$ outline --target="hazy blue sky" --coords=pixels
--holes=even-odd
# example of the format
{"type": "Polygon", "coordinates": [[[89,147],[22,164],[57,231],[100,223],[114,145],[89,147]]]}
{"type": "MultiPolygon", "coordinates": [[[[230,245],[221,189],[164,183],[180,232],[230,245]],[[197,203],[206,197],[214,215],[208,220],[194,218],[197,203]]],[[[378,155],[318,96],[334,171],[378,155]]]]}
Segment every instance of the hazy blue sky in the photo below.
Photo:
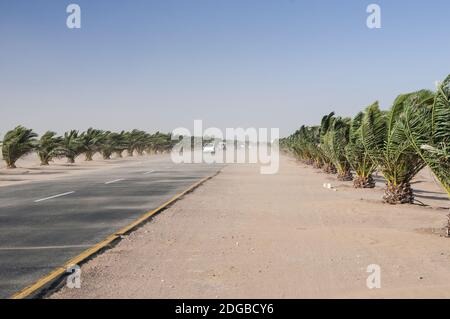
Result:
{"type": "Polygon", "coordinates": [[[283,135],[289,134],[303,124],[318,123],[323,114],[333,110],[342,115],[352,115],[378,98],[386,109],[398,93],[425,88],[434,88],[434,81],[443,79],[450,71],[450,0],[323,1],[277,0],[146,0],[121,1],[105,0],[8,0],[1,0],[0,8],[0,134],[20,123],[41,132],[49,128],[60,132],[72,128],[85,129],[90,126],[114,130],[137,128],[153,131],[158,130],[169,131],[178,126],[193,127],[193,119],[203,119],[205,126],[230,127],[279,127],[283,135]],[[366,28],[366,6],[375,2],[382,7],[382,30],[373,30],[366,28]],[[72,31],[66,27],[66,6],[71,3],[80,4],[82,11],[82,29],[72,31]]]}

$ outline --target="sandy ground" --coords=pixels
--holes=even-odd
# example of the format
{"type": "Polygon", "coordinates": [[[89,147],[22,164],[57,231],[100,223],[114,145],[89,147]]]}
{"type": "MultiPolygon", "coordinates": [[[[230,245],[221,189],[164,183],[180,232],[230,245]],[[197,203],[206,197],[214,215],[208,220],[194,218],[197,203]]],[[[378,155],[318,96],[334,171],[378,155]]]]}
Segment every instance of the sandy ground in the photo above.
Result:
{"type": "Polygon", "coordinates": [[[93,259],[82,266],[82,289],[63,289],[50,297],[55,298],[379,298],[450,297],[450,239],[441,236],[450,204],[448,199],[430,179],[430,172],[423,171],[413,185],[420,193],[420,200],[433,207],[414,205],[391,206],[380,202],[382,191],[380,183],[375,190],[354,190],[349,183],[337,182],[334,178],[284,156],[278,175],[260,175],[258,166],[251,165],[226,166],[221,173],[121,241],[118,245],[93,259]],[[366,285],[367,267],[370,263],[381,266],[381,288],[369,290],[366,285]],[[337,191],[322,188],[325,182],[331,182],[337,191]]]}
{"type": "Polygon", "coordinates": [[[167,155],[149,155],[128,157],[124,151],[124,158],[119,158],[113,157],[109,160],[103,160],[100,154],[96,154],[93,161],[86,162],[83,155],[79,156],[74,164],[68,164],[66,158],[55,159],[47,166],[41,166],[39,159],[36,153],[32,153],[20,159],[16,162],[17,169],[7,169],[4,160],[0,157],[0,187],[4,186],[15,185],[35,181],[49,180],[62,177],[89,173],[95,170],[110,169],[127,163],[138,162],[145,160],[152,159],[162,156],[169,156],[167,155]]]}

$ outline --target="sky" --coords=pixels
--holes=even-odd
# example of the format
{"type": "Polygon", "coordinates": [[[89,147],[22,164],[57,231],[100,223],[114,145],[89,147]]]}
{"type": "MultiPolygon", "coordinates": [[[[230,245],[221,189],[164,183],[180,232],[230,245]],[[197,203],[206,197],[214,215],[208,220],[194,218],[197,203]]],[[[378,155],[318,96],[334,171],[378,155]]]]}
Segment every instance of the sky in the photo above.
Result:
{"type": "Polygon", "coordinates": [[[444,79],[450,72],[450,1],[446,0],[341,0],[316,0],[312,1],[290,0],[81,0],[1,0],[0,5],[0,136],[17,125],[24,125],[40,133],[51,130],[61,133],[70,129],[84,130],[91,126],[108,130],[127,130],[136,128],[148,131],[170,131],[177,127],[193,128],[193,120],[203,120],[203,127],[234,128],[279,128],[282,136],[288,135],[304,124],[310,125],[318,123],[323,115],[333,111],[342,116],[352,116],[377,99],[386,110],[398,94],[425,88],[434,89],[436,81],[444,79]],[[66,8],[71,2],[81,6],[81,29],[71,29],[66,27],[66,8]],[[366,7],[373,2],[381,7],[381,29],[368,29],[366,7]]]}

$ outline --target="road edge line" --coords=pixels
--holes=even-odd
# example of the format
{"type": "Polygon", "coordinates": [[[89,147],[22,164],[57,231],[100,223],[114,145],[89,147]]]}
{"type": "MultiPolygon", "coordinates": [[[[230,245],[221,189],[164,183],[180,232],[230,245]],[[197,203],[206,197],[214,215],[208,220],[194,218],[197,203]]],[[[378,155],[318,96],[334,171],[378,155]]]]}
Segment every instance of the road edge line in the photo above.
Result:
{"type": "Polygon", "coordinates": [[[193,191],[207,181],[218,175],[221,171],[221,168],[218,171],[211,175],[204,178],[188,187],[187,189],[182,192],[175,195],[170,199],[155,209],[149,211],[134,221],[110,235],[103,240],[94,245],[68,261],[64,265],[56,267],[56,268],[30,285],[24,288],[18,292],[12,295],[9,299],[24,299],[36,293],[47,285],[66,274],[66,269],[72,266],[81,264],[88,259],[93,257],[97,253],[113,242],[134,229],[145,222],[151,217],[159,213],[171,205],[185,195],[193,191]]]}

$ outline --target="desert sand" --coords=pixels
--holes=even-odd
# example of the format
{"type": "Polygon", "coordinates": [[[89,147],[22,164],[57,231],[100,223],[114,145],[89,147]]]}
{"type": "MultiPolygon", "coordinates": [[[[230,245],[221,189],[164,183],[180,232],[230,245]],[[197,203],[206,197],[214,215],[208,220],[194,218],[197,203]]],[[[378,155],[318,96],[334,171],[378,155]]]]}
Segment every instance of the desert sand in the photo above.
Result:
{"type": "Polygon", "coordinates": [[[160,156],[169,156],[167,155],[146,155],[129,157],[126,155],[122,158],[113,157],[109,160],[104,160],[98,152],[94,157],[92,161],[85,161],[84,155],[80,155],[76,160],[76,163],[72,164],[67,163],[67,159],[63,158],[55,159],[47,166],[41,166],[39,159],[36,153],[32,153],[19,159],[16,163],[17,168],[13,169],[7,169],[4,160],[0,157],[0,187],[21,184],[36,181],[49,180],[66,176],[78,175],[91,172],[95,170],[110,169],[127,163],[140,162],[151,159],[155,159],[160,156]]]}
{"type": "Polygon", "coordinates": [[[421,172],[414,184],[420,201],[431,206],[409,205],[393,206],[381,203],[382,189],[381,181],[373,190],[354,190],[349,182],[337,182],[335,178],[287,157],[282,157],[279,175],[260,175],[257,165],[231,165],[224,168],[220,174],[126,237],[115,247],[94,258],[82,266],[81,289],[69,289],[64,287],[50,298],[415,298],[450,298],[450,240],[442,235],[450,205],[447,197],[431,179],[428,171],[421,172]],[[381,267],[381,289],[367,289],[367,266],[375,263],[381,267]],[[331,183],[336,191],[324,188],[323,183],[331,183]]]}

